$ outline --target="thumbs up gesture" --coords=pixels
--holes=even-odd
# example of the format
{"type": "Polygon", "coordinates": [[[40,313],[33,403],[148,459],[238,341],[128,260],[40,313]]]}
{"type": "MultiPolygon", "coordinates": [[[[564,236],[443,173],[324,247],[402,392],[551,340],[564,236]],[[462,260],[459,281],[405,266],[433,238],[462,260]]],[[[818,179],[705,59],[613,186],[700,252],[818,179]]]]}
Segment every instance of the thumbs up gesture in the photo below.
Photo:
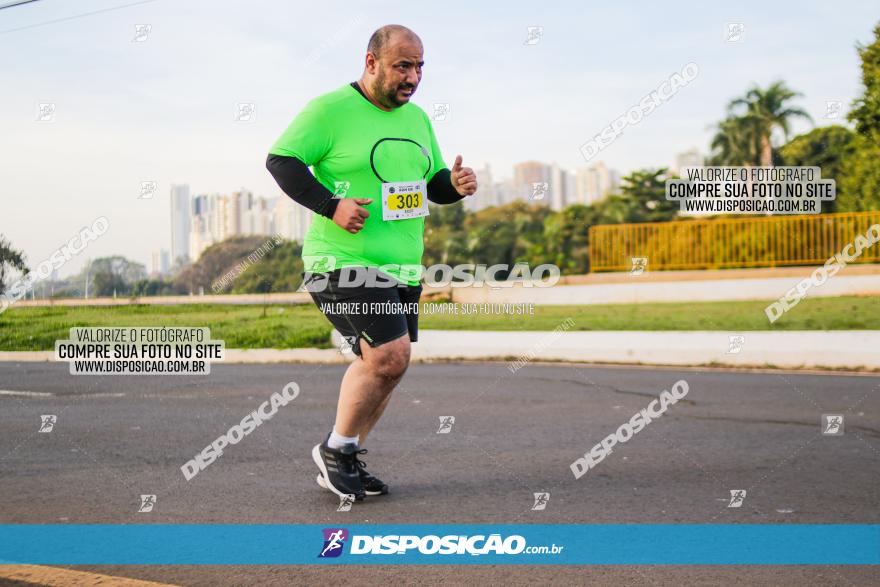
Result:
{"type": "Polygon", "coordinates": [[[469,196],[474,194],[477,189],[477,182],[475,173],[471,167],[462,167],[462,155],[457,155],[453,166],[451,170],[451,181],[452,185],[461,196],[469,196]]]}

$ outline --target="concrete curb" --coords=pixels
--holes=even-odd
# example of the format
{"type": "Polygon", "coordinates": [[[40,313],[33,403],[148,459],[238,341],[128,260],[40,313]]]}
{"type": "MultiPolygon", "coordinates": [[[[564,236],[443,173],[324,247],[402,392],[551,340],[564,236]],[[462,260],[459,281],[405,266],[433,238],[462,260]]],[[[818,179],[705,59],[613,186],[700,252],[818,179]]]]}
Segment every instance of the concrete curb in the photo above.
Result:
{"type": "MultiPolygon", "coordinates": [[[[807,267],[800,277],[763,278],[759,279],[729,279],[678,281],[642,281],[639,276],[632,276],[629,283],[604,283],[584,285],[568,285],[544,288],[528,287],[506,287],[494,289],[490,287],[453,289],[452,300],[461,303],[531,303],[544,306],[555,305],[631,304],[654,303],[740,301],[774,301],[811,274],[807,267]]],[[[880,275],[843,275],[843,271],[822,285],[810,289],[808,297],[869,296],[880,295],[880,275]]]]}
{"type": "Polygon", "coordinates": [[[786,331],[778,332],[756,331],[646,331],[540,332],[482,332],[428,331],[420,332],[420,342],[413,347],[413,357],[422,360],[482,359],[501,358],[510,361],[511,371],[531,361],[547,361],[684,366],[707,365],[743,367],[769,367],[793,369],[830,369],[869,370],[880,369],[880,331],[868,330],[843,331],[786,331]],[[731,337],[742,337],[738,349],[731,353],[731,337]]]}
{"type": "MultiPolygon", "coordinates": [[[[683,366],[725,366],[745,368],[823,369],[864,371],[880,369],[880,331],[863,330],[839,331],[732,332],[722,331],[630,331],[560,332],[438,331],[420,331],[420,341],[413,345],[413,362],[454,361],[507,361],[512,372],[531,362],[559,362],[683,366]],[[731,352],[731,337],[743,337],[738,351],[731,352]]],[[[219,364],[262,363],[346,363],[354,359],[351,353],[342,354],[336,349],[303,348],[299,349],[226,349],[226,360],[219,364]]],[[[45,362],[54,360],[54,351],[26,351],[22,352],[0,352],[0,361],[45,362]]]]}

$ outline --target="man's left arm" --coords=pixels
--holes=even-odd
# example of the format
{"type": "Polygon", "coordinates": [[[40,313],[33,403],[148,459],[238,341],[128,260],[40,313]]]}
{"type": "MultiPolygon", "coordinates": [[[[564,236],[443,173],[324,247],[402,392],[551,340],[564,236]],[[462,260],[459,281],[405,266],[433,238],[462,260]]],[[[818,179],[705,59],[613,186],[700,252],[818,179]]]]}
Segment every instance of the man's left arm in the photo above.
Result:
{"type": "Polygon", "coordinates": [[[446,167],[432,124],[427,115],[423,113],[430,137],[430,153],[435,164],[438,169],[429,180],[427,186],[427,197],[430,202],[437,204],[451,204],[461,201],[464,197],[473,195],[477,188],[475,172],[470,168],[465,168],[461,166],[462,159],[460,155],[456,157],[452,170],[446,167]]]}
{"type": "Polygon", "coordinates": [[[444,168],[436,172],[427,185],[428,200],[436,204],[451,204],[460,201],[467,196],[473,195],[477,189],[476,176],[472,168],[462,166],[462,156],[458,155],[452,170],[444,168]]]}

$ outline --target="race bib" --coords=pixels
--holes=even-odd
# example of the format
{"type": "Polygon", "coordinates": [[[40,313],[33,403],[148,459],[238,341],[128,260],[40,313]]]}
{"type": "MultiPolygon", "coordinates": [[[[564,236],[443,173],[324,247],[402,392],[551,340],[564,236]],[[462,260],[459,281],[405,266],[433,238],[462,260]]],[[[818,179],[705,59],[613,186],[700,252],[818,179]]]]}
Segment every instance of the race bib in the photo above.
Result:
{"type": "Polygon", "coordinates": [[[423,217],[429,214],[427,199],[427,190],[425,180],[413,182],[388,182],[382,183],[382,197],[383,221],[423,217]]]}

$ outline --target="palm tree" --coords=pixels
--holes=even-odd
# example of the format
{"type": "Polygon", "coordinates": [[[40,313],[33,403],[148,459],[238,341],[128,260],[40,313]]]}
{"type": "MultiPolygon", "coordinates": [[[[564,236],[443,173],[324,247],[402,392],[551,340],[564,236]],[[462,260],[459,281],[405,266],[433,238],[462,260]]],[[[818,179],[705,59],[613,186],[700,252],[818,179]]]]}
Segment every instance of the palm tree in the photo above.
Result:
{"type": "Polygon", "coordinates": [[[786,105],[791,99],[803,95],[790,89],[781,81],[776,81],[765,89],[755,86],[748,91],[744,97],[738,98],[730,102],[728,110],[731,115],[737,116],[737,111],[745,108],[741,116],[751,120],[758,137],[760,148],[759,162],[761,166],[773,166],[773,148],[771,142],[771,135],[774,130],[780,129],[787,141],[789,135],[790,123],[793,118],[804,118],[812,122],[811,118],[803,109],[786,105]]]}
{"type": "Polygon", "coordinates": [[[711,142],[711,148],[715,154],[710,159],[711,165],[748,166],[760,165],[760,137],[757,131],[758,126],[753,116],[730,116],[718,124],[716,132],[711,142]]]}

